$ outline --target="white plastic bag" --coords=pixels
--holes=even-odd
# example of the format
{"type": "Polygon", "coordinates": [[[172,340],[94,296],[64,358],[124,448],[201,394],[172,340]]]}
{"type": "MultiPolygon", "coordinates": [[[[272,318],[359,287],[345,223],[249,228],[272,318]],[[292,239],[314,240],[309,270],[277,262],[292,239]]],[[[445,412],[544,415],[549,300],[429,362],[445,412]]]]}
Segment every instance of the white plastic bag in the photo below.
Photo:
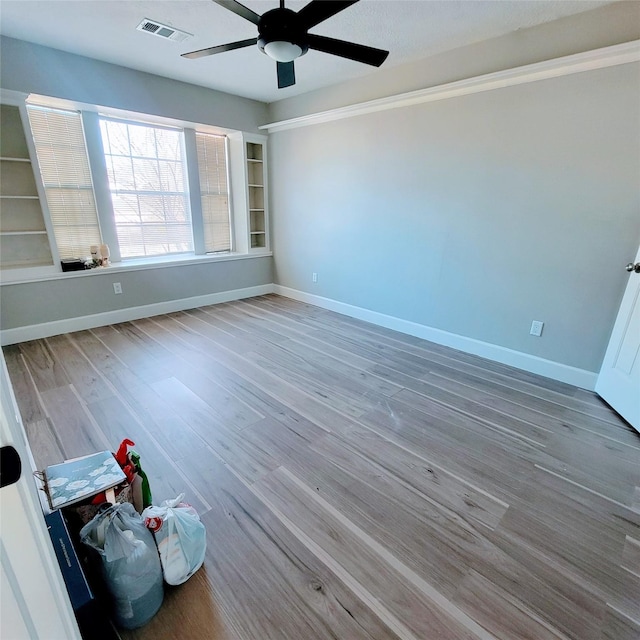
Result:
{"type": "Polygon", "coordinates": [[[155,614],[161,606],[163,598],[162,572],[153,538],[144,524],[143,520],[130,503],[122,503],[111,507],[95,516],[80,532],[81,541],[97,551],[102,561],[102,572],[107,587],[113,598],[115,622],[120,626],[129,629],[137,628],[147,623],[155,614]]]}
{"type": "Polygon", "coordinates": [[[183,583],[195,573],[203,564],[206,548],[206,531],[197,513],[193,507],[183,502],[184,494],[180,494],[176,499],[164,501],[159,507],[155,506],[147,507],[142,513],[145,525],[154,533],[159,553],[165,581],[171,585],[178,585],[183,583]]]}

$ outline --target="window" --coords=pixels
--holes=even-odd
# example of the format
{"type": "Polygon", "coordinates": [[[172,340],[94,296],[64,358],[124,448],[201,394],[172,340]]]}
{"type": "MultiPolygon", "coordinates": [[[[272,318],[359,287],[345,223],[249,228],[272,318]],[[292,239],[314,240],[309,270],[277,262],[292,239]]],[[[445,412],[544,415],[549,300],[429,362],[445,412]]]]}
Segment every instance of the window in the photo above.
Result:
{"type": "Polygon", "coordinates": [[[59,254],[62,259],[88,255],[90,246],[102,243],[80,112],[29,106],[28,113],[52,223],[59,254]]]}
{"type": "Polygon", "coordinates": [[[106,243],[112,247],[111,254],[126,259],[194,253],[229,252],[232,246],[227,167],[227,140],[225,136],[160,124],[119,119],[115,116],[29,104],[28,111],[59,255],[63,258],[88,257],[90,246],[106,243]]]}
{"type": "Polygon", "coordinates": [[[193,251],[192,229],[188,195],[185,182],[184,142],[182,131],[100,118],[100,125],[119,247],[122,258],[131,258],[189,252],[193,251]]]}
{"type": "Polygon", "coordinates": [[[204,232],[205,250],[211,252],[228,251],[231,247],[230,220],[229,209],[225,137],[201,133],[196,133],[196,139],[202,212],[204,232]]]}

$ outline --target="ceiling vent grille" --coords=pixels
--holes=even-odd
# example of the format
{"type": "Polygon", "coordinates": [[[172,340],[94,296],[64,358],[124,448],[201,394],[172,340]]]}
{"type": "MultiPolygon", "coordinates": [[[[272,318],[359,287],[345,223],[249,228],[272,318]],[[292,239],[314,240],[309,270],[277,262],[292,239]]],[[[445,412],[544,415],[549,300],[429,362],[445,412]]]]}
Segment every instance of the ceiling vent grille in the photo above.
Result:
{"type": "Polygon", "coordinates": [[[181,42],[191,37],[194,35],[152,20],[146,18],[137,26],[137,30],[155,35],[162,38],[178,42],[181,42]]]}

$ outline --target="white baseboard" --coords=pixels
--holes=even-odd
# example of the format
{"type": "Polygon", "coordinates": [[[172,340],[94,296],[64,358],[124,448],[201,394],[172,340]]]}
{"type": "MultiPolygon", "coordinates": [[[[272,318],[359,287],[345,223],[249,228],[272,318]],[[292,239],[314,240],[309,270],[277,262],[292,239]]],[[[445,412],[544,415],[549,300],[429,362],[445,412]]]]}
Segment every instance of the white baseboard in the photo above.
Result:
{"type": "Polygon", "coordinates": [[[273,284],[267,284],[247,288],[232,290],[157,303],[121,309],[95,314],[4,330],[0,331],[0,345],[7,345],[77,331],[169,313],[245,298],[263,295],[273,292],[273,284]]]}
{"type": "Polygon", "coordinates": [[[311,304],[384,327],[411,335],[540,375],[590,390],[594,390],[597,377],[596,373],[566,365],[514,350],[470,338],[323,297],[275,284],[262,285],[152,304],[126,308],[112,311],[0,331],[0,345],[6,345],[143,318],[251,297],[273,293],[311,304]]]}
{"type": "Polygon", "coordinates": [[[311,304],[384,327],[411,335],[523,370],[570,384],[589,390],[594,390],[597,377],[596,373],[574,367],[503,347],[416,323],[348,304],[279,285],[273,285],[273,293],[311,304]]]}

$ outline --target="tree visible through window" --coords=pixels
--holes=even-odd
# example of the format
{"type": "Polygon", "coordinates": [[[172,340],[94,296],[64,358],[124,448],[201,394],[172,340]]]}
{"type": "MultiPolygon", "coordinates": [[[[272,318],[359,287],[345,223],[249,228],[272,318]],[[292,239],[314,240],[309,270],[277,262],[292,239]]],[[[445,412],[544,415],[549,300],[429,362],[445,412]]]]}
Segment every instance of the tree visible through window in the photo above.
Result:
{"type": "Polygon", "coordinates": [[[183,132],[180,130],[101,118],[100,123],[109,183],[121,256],[127,258],[193,252],[193,240],[189,202],[186,181],[183,132]]]}

